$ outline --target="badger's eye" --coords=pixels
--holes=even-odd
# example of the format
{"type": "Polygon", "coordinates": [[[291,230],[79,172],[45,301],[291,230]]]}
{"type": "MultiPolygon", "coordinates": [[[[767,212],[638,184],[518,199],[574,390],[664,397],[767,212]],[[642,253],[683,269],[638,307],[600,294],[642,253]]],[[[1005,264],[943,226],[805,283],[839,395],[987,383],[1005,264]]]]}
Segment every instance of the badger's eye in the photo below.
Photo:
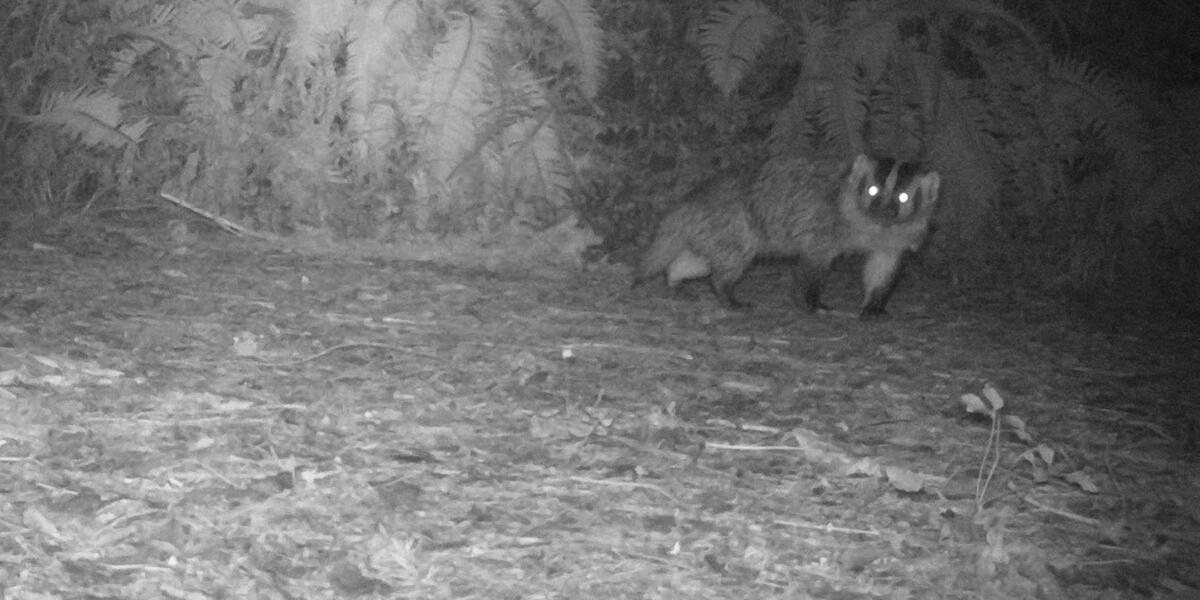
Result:
{"type": "Polygon", "coordinates": [[[867,193],[873,197],[879,195],[879,187],[875,185],[868,186],[867,193]]]}
{"type": "Polygon", "coordinates": [[[910,200],[910,196],[907,192],[903,192],[899,194],[898,199],[901,204],[907,204],[910,200]]]}

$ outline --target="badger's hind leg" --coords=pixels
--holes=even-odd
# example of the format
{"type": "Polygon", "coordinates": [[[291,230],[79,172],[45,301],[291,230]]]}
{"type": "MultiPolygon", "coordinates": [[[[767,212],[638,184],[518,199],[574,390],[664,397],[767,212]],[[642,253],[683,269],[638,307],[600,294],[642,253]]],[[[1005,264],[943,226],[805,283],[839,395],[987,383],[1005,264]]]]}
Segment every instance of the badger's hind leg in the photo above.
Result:
{"type": "Polygon", "coordinates": [[[752,308],[752,304],[739,300],[735,294],[735,289],[745,270],[745,266],[731,265],[714,266],[710,279],[711,286],[719,302],[727,309],[738,311],[744,311],[752,308]]]}
{"type": "Polygon", "coordinates": [[[793,302],[799,306],[804,305],[810,312],[827,311],[832,309],[823,303],[820,298],[821,292],[830,269],[831,261],[818,261],[803,255],[795,258],[792,273],[792,294],[793,302]]]}

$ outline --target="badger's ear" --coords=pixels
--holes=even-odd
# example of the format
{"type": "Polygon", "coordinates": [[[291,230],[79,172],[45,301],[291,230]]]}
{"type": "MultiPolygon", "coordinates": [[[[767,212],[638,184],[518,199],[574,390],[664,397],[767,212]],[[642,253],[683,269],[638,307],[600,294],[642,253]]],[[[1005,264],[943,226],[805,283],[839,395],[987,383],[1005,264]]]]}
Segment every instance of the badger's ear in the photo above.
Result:
{"type": "Polygon", "coordinates": [[[921,203],[922,207],[927,206],[932,207],[937,203],[939,194],[940,182],[940,175],[935,171],[931,171],[920,177],[918,185],[921,193],[921,203]]]}
{"type": "Polygon", "coordinates": [[[876,167],[875,163],[871,158],[864,154],[859,154],[856,158],[852,166],[848,177],[847,182],[851,188],[857,186],[864,178],[872,175],[876,167]]]}

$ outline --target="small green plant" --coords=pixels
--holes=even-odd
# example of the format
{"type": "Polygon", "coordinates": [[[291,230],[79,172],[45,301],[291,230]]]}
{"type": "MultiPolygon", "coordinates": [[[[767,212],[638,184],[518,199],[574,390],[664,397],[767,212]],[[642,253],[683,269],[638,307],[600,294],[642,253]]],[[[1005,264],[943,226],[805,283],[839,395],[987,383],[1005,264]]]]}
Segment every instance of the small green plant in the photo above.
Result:
{"type": "MultiPolygon", "coordinates": [[[[985,533],[985,543],[976,559],[977,573],[988,578],[996,576],[1004,566],[1013,562],[1015,555],[1021,555],[1024,562],[1045,563],[1043,554],[1009,541],[1009,525],[1018,515],[1018,504],[991,504],[1000,495],[991,490],[1002,458],[1002,437],[1006,431],[1028,446],[1017,458],[1017,462],[1027,464],[1031,474],[1031,487],[1059,480],[1090,494],[1098,493],[1098,488],[1083,470],[1066,472],[1061,464],[1056,461],[1056,452],[1049,445],[1036,442],[1023,420],[1015,415],[1001,414],[1006,405],[1002,396],[994,386],[987,384],[982,391],[982,396],[972,393],[963,394],[960,400],[968,413],[985,415],[989,420],[990,426],[976,481],[975,508],[971,521],[985,533]]],[[[1023,503],[1042,511],[1101,527],[1103,523],[1047,505],[1026,490],[1021,490],[1010,481],[1005,492],[1020,493],[1023,503]]]]}
{"type": "Polygon", "coordinates": [[[973,393],[966,393],[961,396],[961,402],[968,413],[981,414],[989,418],[990,424],[989,433],[980,462],[979,472],[976,483],[975,500],[977,512],[982,511],[988,498],[988,489],[993,481],[1002,457],[1001,438],[1005,425],[1009,426],[1015,435],[1023,441],[1032,442],[1032,438],[1029,434],[1023,421],[1015,415],[1001,415],[1000,412],[1005,406],[1003,398],[993,385],[987,383],[982,390],[983,398],[973,393]]]}
{"type": "Polygon", "coordinates": [[[980,463],[975,495],[976,509],[983,510],[990,497],[989,491],[1002,457],[1001,442],[1003,433],[1007,431],[1029,447],[1019,455],[1018,460],[1028,465],[1034,484],[1046,483],[1057,478],[1088,493],[1096,493],[1099,489],[1089,476],[1081,470],[1067,471],[1062,464],[1056,463],[1056,451],[1047,444],[1037,442],[1022,419],[1016,415],[1000,414],[1005,407],[1004,398],[994,386],[987,383],[982,390],[982,397],[971,392],[961,395],[961,402],[968,413],[985,415],[990,421],[989,434],[980,463]]]}

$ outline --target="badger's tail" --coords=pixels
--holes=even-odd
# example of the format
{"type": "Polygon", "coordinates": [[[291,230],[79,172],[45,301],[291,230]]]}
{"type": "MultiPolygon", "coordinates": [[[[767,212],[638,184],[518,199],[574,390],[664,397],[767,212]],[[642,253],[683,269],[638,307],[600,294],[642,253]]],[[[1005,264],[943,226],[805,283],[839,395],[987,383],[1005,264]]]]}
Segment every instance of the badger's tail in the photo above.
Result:
{"type": "Polygon", "coordinates": [[[684,205],[667,214],[660,222],[652,242],[646,251],[635,271],[632,285],[635,287],[655,277],[666,273],[673,262],[687,251],[686,211],[691,209],[689,205],[684,205]]]}

